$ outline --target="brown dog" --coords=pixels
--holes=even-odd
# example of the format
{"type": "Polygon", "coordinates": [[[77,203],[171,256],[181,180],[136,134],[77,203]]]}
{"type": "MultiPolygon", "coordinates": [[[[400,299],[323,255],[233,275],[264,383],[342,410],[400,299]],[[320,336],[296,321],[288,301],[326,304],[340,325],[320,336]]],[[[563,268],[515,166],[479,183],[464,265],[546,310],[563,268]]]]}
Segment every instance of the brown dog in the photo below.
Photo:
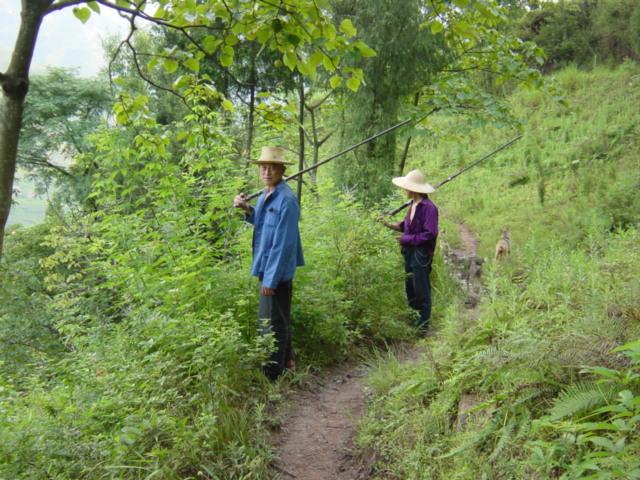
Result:
{"type": "Polygon", "coordinates": [[[495,249],[495,256],[496,261],[499,257],[504,257],[510,254],[510,233],[505,227],[502,231],[501,238],[497,243],[495,249]]]}

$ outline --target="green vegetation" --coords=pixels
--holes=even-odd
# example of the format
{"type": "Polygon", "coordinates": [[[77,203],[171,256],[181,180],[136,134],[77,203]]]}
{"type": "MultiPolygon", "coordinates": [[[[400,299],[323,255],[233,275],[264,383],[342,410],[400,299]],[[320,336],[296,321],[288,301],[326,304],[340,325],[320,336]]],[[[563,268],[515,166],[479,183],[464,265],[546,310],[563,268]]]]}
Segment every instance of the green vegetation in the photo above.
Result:
{"type": "Polygon", "coordinates": [[[573,64],[589,68],[602,64],[615,65],[627,59],[640,59],[640,6],[636,0],[564,0],[562,1],[542,1],[519,19],[515,28],[521,38],[533,41],[546,51],[547,57],[544,68],[548,70],[573,64]]]}
{"type": "MultiPolygon", "coordinates": [[[[134,29],[125,43],[110,43],[112,83],[78,78],[60,69],[32,79],[27,98],[23,64],[0,72],[3,99],[0,145],[0,479],[265,479],[273,477],[269,428],[277,423],[283,385],[304,380],[304,373],[360,357],[414,338],[404,296],[402,262],[394,235],[375,221],[380,210],[404,200],[389,178],[406,167],[401,152],[413,140],[406,166],[422,168],[435,183],[513,136],[512,128],[523,128],[524,139],[433,195],[442,212],[442,245],[461,246],[456,223],[465,222],[479,237],[485,289],[477,320],[466,314],[461,293],[439,248],[432,273],[436,337],[424,341],[425,360],[412,366],[385,359],[370,380],[375,393],[358,439],[363,447],[376,450],[378,478],[638,478],[638,370],[639,172],[640,68],[630,60],[611,70],[566,68],[543,86],[544,51],[512,35],[532,15],[549,11],[539,41],[553,47],[561,34],[562,62],[586,67],[573,26],[580,24],[572,13],[589,6],[591,35],[615,28],[616,42],[597,42],[598,59],[621,60],[618,39],[638,45],[638,9],[628,0],[547,3],[523,19],[521,7],[537,1],[451,0],[354,1],[288,0],[277,3],[209,0],[134,5],[120,0],[78,2],[24,1],[22,21],[35,24],[57,9],[72,7],[81,22],[111,7],[140,26],[146,18],[156,29],[134,29]],[[272,341],[257,334],[257,281],[249,276],[251,229],[231,205],[234,195],[261,187],[250,161],[260,145],[285,145],[290,161],[300,153],[307,165],[405,118],[423,118],[420,123],[360,148],[303,179],[301,232],[307,263],[295,276],[292,335],[300,374],[288,373],[280,383],[268,383],[260,371],[272,341]],[[30,172],[51,200],[44,221],[30,228],[24,215],[5,231],[15,165],[30,172]],[[501,228],[511,230],[512,254],[499,262],[490,260],[501,228]],[[65,167],[48,160],[64,152],[65,167]],[[616,11],[616,22],[608,25],[605,12],[616,11]],[[412,22],[398,21],[413,11],[412,22]]],[[[13,59],[24,63],[36,41],[19,44],[13,59]]],[[[21,206],[34,207],[22,196],[21,206]]]]}
{"type": "MultiPolygon", "coordinates": [[[[504,153],[443,188],[435,199],[452,218],[466,222],[480,239],[480,254],[489,259],[484,268],[485,291],[478,321],[470,320],[460,306],[451,305],[445,319],[437,325],[438,336],[426,342],[427,356],[414,366],[383,362],[370,381],[376,395],[360,431],[360,443],[378,451],[378,478],[429,479],[505,478],[640,478],[638,411],[640,403],[639,311],[640,223],[640,144],[638,138],[640,86],[638,65],[625,64],[613,71],[601,69],[586,74],[570,68],[559,73],[556,80],[563,103],[542,92],[517,92],[512,98],[516,113],[524,119],[524,139],[504,153]],[[505,260],[493,261],[493,249],[504,226],[511,230],[512,254],[505,260]],[[469,408],[463,423],[459,405],[461,401],[469,408]]],[[[418,163],[437,180],[453,169],[460,156],[471,159],[471,153],[490,151],[498,138],[508,137],[507,131],[485,129],[471,131],[456,140],[455,153],[446,145],[425,145],[429,151],[418,163]]]]}
{"type": "MultiPolygon", "coordinates": [[[[0,359],[2,416],[0,422],[0,478],[148,478],[196,478],[200,472],[210,478],[266,478],[270,456],[264,411],[276,393],[260,373],[259,364],[264,358],[264,340],[256,336],[256,285],[247,272],[250,237],[244,233],[230,257],[222,263],[215,260],[216,250],[206,243],[174,232],[170,243],[144,225],[132,229],[113,223],[100,225],[87,237],[79,237],[80,229],[55,233],[43,226],[9,235],[3,277],[0,342],[13,348],[3,348],[0,359]],[[134,234],[137,250],[116,254],[112,242],[117,238],[131,244],[134,234]],[[38,259],[44,259],[45,269],[40,268],[38,259]]],[[[359,349],[390,340],[411,337],[405,322],[398,259],[387,252],[395,250],[394,242],[353,202],[327,194],[326,201],[305,210],[303,243],[314,267],[301,269],[295,286],[294,321],[295,346],[301,366],[341,361],[359,349]],[[388,277],[389,284],[370,280],[388,277]],[[378,315],[381,308],[389,315],[378,315]]],[[[169,226],[164,213],[159,221],[169,226]]]]}

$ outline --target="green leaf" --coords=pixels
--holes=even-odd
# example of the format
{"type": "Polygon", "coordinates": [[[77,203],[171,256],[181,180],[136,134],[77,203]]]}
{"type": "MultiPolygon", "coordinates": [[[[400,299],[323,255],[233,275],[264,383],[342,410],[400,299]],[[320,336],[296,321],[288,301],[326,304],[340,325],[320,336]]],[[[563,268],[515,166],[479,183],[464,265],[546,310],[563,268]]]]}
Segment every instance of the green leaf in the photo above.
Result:
{"type": "Polygon", "coordinates": [[[291,70],[295,69],[297,63],[297,59],[294,51],[288,50],[283,56],[283,61],[286,66],[291,70]]]}
{"type": "Polygon", "coordinates": [[[355,76],[351,76],[346,82],[347,87],[351,90],[355,92],[358,90],[361,82],[360,78],[359,78],[355,76]]]}
{"type": "Polygon", "coordinates": [[[322,52],[318,50],[313,53],[308,61],[309,65],[315,69],[323,60],[323,54],[322,52]]]}
{"type": "Polygon", "coordinates": [[[273,35],[273,31],[272,30],[264,26],[258,30],[256,36],[257,40],[261,43],[263,44],[267,42],[271,37],[273,35]]]}
{"type": "Polygon", "coordinates": [[[315,68],[311,66],[308,62],[304,62],[299,60],[297,63],[297,68],[299,72],[305,76],[313,78],[316,76],[316,72],[315,68]]]}
{"type": "Polygon", "coordinates": [[[293,33],[288,33],[286,36],[288,42],[292,44],[294,46],[298,46],[301,40],[299,36],[293,33]]]}
{"type": "Polygon", "coordinates": [[[225,44],[230,46],[234,46],[238,44],[239,42],[239,40],[237,36],[233,34],[230,34],[225,37],[225,44]]]}
{"type": "Polygon", "coordinates": [[[453,24],[452,27],[454,32],[464,38],[476,40],[480,37],[479,36],[477,29],[467,22],[464,21],[460,21],[453,24]]]}
{"type": "Polygon", "coordinates": [[[91,11],[89,8],[83,7],[74,7],[73,9],[73,13],[82,23],[86,23],[90,17],[91,15],[91,11]]]}
{"type": "Polygon", "coordinates": [[[454,0],[453,3],[457,6],[461,8],[465,8],[468,5],[469,1],[470,0],[454,0]]]}
{"type": "Polygon", "coordinates": [[[220,57],[220,61],[221,65],[225,67],[229,67],[233,63],[234,59],[234,51],[232,47],[227,45],[223,48],[223,52],[220,57]]]}
{"type": "Polygon", "coordinates": [[[611,440],[605,437],[597,436],[586,437],[585,441],[591,442],[594,445],[602,447],[611,452],[615,452],[616,448],[611,440]]]}
{"type": "Polygon", "coordinates": [[[431,24],[430,28],[432,33],[434,35],[438,33],[444,29],[444,25],[438,20],[434,20],[431,24]]]}
{"type": "Polygon", "coordinates": [[[234,108],[232,103],[230,100],[226,99],[224,101],[223,99],[222,106],[223,108],[228,111],[233,111],[234,108]]]}
{"type": "Polygon", "coordinates": [[[362,41],[358,40],[360,41],[355,42],[354,45],[359,51],[361,55],[362,56],[366,58],[376,56],[377,54],[375,50],[371,48],[362,41]]]}
{"type": "Polygon", "coordinates": [[[324,57],[323,55],[322,62],[324,67],[327,71],[331,72],[335,71],[336,67],[333,62],[331,58],[325,55],[324,57]]]}
{"type": "Polygon", "coordinates": [[[87,1],[87,6],[96,13],[100,13],[100,8],[96,1],[89,1],[88,3],[87,1]]]}
{"type": "Polygon", "coordinates": [[[166,72],[169,73],[174,73],[178,68],[178,63],[176,60],[168,58],[169,59],[164,59],[163,66],[166,72]]]}
{"type": "Polygon", "coordinates": [[[199,72],[200,70],[200,62],[196,59],[192,58],[185,60],[184,64],[188,69],[194,72],[199,72]]]}
{"type": "Polygon", "coordinates": [[[221,40],[211,35],[207,35],[202,42],[202,46],[205,51],[210,54],[214,52],[218,47],[221,43],[221,40]]]}
{"type": "Polygon", "coordinates": [[[624,352],[628,351],[640,353],[640,340],[636,340],[631,342],[630,342],[617,347],[612,350],[612,352],[624,352]]]}
{"type": "Polygon", "coordinates": [[[165,9],[161,6],[158,6],[158,7],[155,12],[154,11],[153,17],[159,19],[163,19],[166,17],[166,13],[165,9]]]}
{"type": "Polygon", "coordinates": [[[122,125],[127,123],[129,119],[129,117],[126,111],[123,110],[121,111],[116,112],[116,121],[117,123],[122,125]]]}
{"type": "Polygon", "coordinates": [[[619,392],[618,397],[619,395],[619,401],[624,405],[629,408],[632,408],[633,403],[635,398],[633,394],[630,390],[626,390],[619,392]]]}
{"type": "Polygon", "coordinates": [[[342,82],[342,77],[338,75],[335,75],[330,78],[330,85],[332,89],[336,89],[342,82]]]}
{"type": "Polygon", "coordinates": [[[357,30],[353,24],[352,23],[350,19],[344,19],[341,23],[339,28],[341,32],[345,34],[349,39],[357,34],[357,30]]]}
{"type": "Polygon", "coordinates": [[[172,87],[175,89],[179,89],[189,84],[190,82],[190,78],[192,78],[188,75],[181,75],[172,83],[172,87]]]}
{"type": "Polygon", "coordinates": [[[334,40],[336,37],[336,32],[335,27],[331,24],[327,24],[329,25],[324,25],[322,31],[323,35],[322,35],[325,39],[330,40],[334,40]]]}

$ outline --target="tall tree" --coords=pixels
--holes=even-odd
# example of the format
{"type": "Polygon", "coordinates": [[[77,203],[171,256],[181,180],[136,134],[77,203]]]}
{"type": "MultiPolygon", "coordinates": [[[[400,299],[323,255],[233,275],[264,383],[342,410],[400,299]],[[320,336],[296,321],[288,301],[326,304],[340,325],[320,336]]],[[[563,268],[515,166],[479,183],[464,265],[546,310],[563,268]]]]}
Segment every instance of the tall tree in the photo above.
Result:
{"type": "Polygon", "coordinates": [[[149,71],[159,67],[169,74],[175,73],[181,65],[189,74],[179,78],[169,87],[155,85],[166,90],[189,88],[204,80],[198,77],[202,61],[215,55],[222,69],[228,68],[233,64],[237,46],[247,41],[256,41],[262,46],[279,53],[284,64],[292,70],[296,69],[304,75],[314,75],[319,65],[339,75],[346,75],[349,83],[357,88],[361,79],[356,70],[340,70],[341,60],[344,54],[357,49],[347,35],[337,32],[327,15],[326,2],[321,0],[286,0],[276,3],[266,0],[247,2],[243,0],[206,0],[188,2],[168,0],[133,2],[129,0],[22,0],[21,23],[9,66],[5,72],[0,72],[0,82],[3,92],[3,103],[0,112],[0,256],[2,251],[5,225],[10,210],[19,136],[23,115],[24,102],[29,86],[29,72],[40,26],[47,15],[71,7],[82,22],[88,21],[92,13],[99,13],[101,7],[117,10],[129,23],[130,31],[117,50],[128,49],[131,53],[137,71],[147,81],[154,81],[144,73],[143,63],[149,71]],[[187,39],[186,48],[172,47],[142,57],[135,49],[133,39],[141,20],[179,33],[187,39]],[[317,55],[307,56],[305,46],[310,46],[317,55]]]}
{"type": "Polygon", "coordinates": [[[18,166],[34,175],[43,183],[48,183],[53,179],[71,179],[75,176],[68,169],[69,162],[77,155],[85,152],[90,148],[86,136],[92,132],[106,119],[113,101],[106,82],[95,79],[78,78],[70,69],[51,68],[44,74],[34,76],[31,81],[30,93],[26,101],[17,159],[18,166]]]}
{"type": "MultiPolygon", "coordinates": [[[[542,51],[530,43],[523,42],[498,28],[508,18],[495,0],[387,0],[355,1],[337,0],[337,11],[343,20],[352,19],[359,32],[359,37],[378,51],[378,57],[363,66],[365,74],[363,87],[347,101],[344,138],[347,143],[397,123],[402,112],[420,117],[439,111],[470,116],[478,120],[508,119],[508,108],[485,86],[510,80],[537,83],[540,75],[535,66],[542,61],[542,51]],[[418,92],[418,106],[412,106],[418,92]],[[489,76],[488,81],[480,75],[489,76]]],[[[356,154],[353,162],[342,162],[337,181],[348,189],[355,189],[360,197],[369,201],[376,201],[391,191],[388,179],[399,169],[396,157],[396,137],[392,134],[370,143],[356,154]]]]}
{"type": "MultiPolygon", "coordinates": [[[[349,144],[391,126],[397,122],[404,96],[413,94],[420,84],[429,83],[428,76],[443,65],[446,54],[441,38],[432,34],[429,30],[421,30],[421,24],[425,21],[423,1],[417,0],[344,0],[337,5],[337,14],[346,19],[351,19],[358,30],[360,38],[376,51],[377,55],[363,64],[365,82],[356,94],[349,97],[346,103],[350,118],[345,127],[345,138],[349,144]]],[[[393,173],[396,163],[396,133],[392,132],[371,143],[355,154],[357,167],[352,169],[346,161],[338,172],[341,183],[357,189],[366,198],[379,198],[389,192],[386,179],[393,173]],[[386,180],[382,181],[373,180],[381,177],[386,180]]]]}

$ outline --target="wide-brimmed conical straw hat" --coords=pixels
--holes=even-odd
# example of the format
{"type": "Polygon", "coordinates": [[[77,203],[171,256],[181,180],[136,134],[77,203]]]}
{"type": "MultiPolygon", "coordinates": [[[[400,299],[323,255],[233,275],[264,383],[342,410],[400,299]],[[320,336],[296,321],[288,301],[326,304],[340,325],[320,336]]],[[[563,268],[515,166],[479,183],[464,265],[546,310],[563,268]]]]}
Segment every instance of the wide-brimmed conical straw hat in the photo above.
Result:
{"type": "Polygon", "coordinates": [[[276,164],[289,165],[293,163],[285,160],[284,155],[284,149],[277,147],[262,147],[260,157],[252,163],[261,164],[265,163],[276,164]]]}
{"type": "Polygon", "coordinates": [[[425,177],[421,171],[416,169],[409,172],[406,176],[400,177],[396,177],[392,179],[393,184],[407,190],[414,192],[427,194],[435,192],[435,188],[425,181],[425,177]]]}

